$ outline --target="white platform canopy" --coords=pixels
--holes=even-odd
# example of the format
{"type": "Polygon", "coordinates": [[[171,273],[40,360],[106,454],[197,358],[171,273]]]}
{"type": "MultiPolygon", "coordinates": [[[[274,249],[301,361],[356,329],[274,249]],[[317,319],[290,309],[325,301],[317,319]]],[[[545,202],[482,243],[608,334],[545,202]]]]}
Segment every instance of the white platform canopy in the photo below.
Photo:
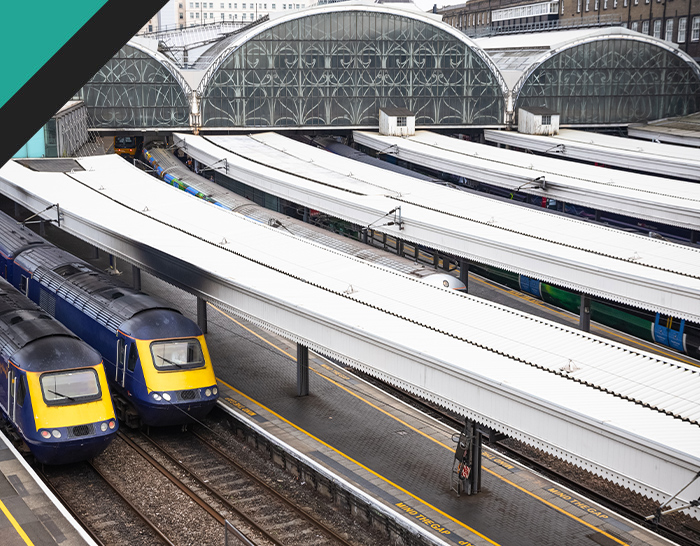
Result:
{"type": "MultiPolygon", "coordinates": [[[[549,136],[529,135],[511,131],[484,130],[484,134],[486,141],[548,154],[553,156],[579,160],[652,174],[683,179],[696,182],[700,180],[700,150],[681,146],[632,139],[569,129],[561,129],[557,135],[549,136]]],[[[663,188],[665,180],[657,180],[655,184],[658,189],[663,188]]]]}
{"type": "MultiPolygon", "coordinates": [[[[354,131],[354,138],[357,143],[412,163],[472,180],[526,193],[669,225],[695,230],[700,229],[700,185],[692,183],[587,165],[464,141],[426,131],[417,132],[414,137],[400,138],[383,136],[376,133],[354,131]],[[544,188],[539,181],[545,180],[544,188]]],[[[553,143],[555,149],[559,143],[553,143]]]]}
{"type": "MultiPolygon", "coordinates": [[[[700,375],[697,369],[450,290],[428,285],[405,275],[326,248],[213,205],[157,181],[117,157],[79,159],[81,168],[63,172],[36,172],[12,161],[0,170],[0,191],[34,211],[44,210],[48,204],[61,203],[62,228],[111,253],[277,333],[426,398],[648,496],[665,499],[686,485],[700,468],[700,402],[697,397],[700,375]]],[[[700,497],[700,482],[683,493],[681,501],[700,497]]],[[[56,213],[52,210],[42,213],[49,218],[56,213]]]]}
{"type": "MultiPolygon", "coordinates": [[[[700,310],[696,304],[700,295],[700,250],[596,225],[435,185],[338,156],[272,133],[247,136],[221,136],[206,138],[175,133],[175,141],[191,156],[234,179],[271,194],[371,229],[456,256],[506,269],[570,289],[700,323],[700,310]]],[[[410,142],[414,139],[396,139],[410,142]]]]}

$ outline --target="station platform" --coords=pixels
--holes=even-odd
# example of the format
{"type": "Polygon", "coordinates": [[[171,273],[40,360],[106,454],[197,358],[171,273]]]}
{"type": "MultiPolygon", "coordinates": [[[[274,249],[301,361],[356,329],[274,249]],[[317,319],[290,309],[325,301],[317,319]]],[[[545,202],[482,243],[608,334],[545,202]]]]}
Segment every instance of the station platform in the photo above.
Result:
{"type": "Polygon", "coordinates": [[[296,397],[296,346],[209,306],[207,341],[221,389],[221,401],[232,411],[249,420],[314,461],[343,476],[346,480],[433,535],[438,542],[454,545],[560,545],[563,541],[570,545],[664,545],[672,543],[588,500],[551,482],[513,461],[488,449],[484,450],[481,494],[458,497],[449,487],[455,446],[451,438],[456,431],[432,419],[372,386],[325,359],[310,353],[310,396],[296,397]]]}
{"type": "Polygon", "coordinates": [[[59,502],[49,491],[4,434],[0,433],[0,543],[4,546],[50,546],[54,545],[75,546],[96,545],[59,502]]]}

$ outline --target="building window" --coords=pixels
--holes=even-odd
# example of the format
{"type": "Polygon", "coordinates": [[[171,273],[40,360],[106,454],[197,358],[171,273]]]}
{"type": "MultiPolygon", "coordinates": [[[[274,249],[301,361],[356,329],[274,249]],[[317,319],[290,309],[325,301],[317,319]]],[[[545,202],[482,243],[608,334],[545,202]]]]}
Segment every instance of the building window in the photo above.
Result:
{"type": "Polygon", "coordinates": [[[691,42],[696,42],[700,40],[700,16],[694,16],[692,20],[691,37],[691,42]]]}
{"type": "Polygon", "coordinates": [[[606,10],[608,9],[608,0],[604,0],[603,9],[606,10]]]}
{"type": "Polygon", "coordinates": [[[275,10],[276,8],[276,4],[273,3],[271,6],[271,9],[275,10]]]}
{"type": "Polygon", "coordinates": [[[242,15],[242,20],[245,20],[246,19],[246,15],[244,12],[242,15]]]}
{"type": "Polygon", "coordinates": [[[627,7],[628,3],[628,0],[623,0],[623,7],[627,7]]]}
{"type": "Polygon", "coordinates": [[[599,0],[595,0],[594,11],[599,11],[599,0]]]}
{"type": "Polygon", "coordinates": [[[678,35],[677,39],[679,44],[684,43],[686,40],[686,29],[687,19],[684,17],[679,19],[678,31],[678,35]]]}
{"type": "Polygon", "coordinates": [[[631,26],[631,30],[636,32],[638,29],[638,22],[634,21],[636,22],[632,22],[631,26]]]}
{"type": "Polygon", "coordinates": [[[577,5],[577,13],[580,13],[581,11],[581,2],[582,4],[581,0],[578,0],[577,5]]]}
{"type": "Polygon", "coordinates": [[[616,9],[617,8],[618,0],[613,0],[613,9],[616,9]]]}
{"type": "Polygon", "coordinates": [[[199,12],[196,12],[195,17],[197,18],[201,17],[200,16],[199,12]]]}
{"type": "Polygon", "coordinates": [[[654,21],[653,30],[653,36],[656,38],[661,38],[661,21],[662,20],[658,19],[654,21]]]}
{"type": "Polygon", "coordinates": [[[407,117],[405,116],[398,116],[397,119],[397,127],[406,127],[407,125],[407,117]]]}
{"type": "Polygon", "coordinates": [[[220,3],[220,9],[224,9],[224,3],[220,3]]]}
{"type": "Polygon", "coordinates": [[[184,15],[184,14],[180,12],[179,15],[179,19],[183,19],[184,15]]]}
{"type": "Polygon", "coordinates": [[[551,115],[542,115],[541,121],[542,125],[551,125],[551,115]]]}
{"type": "Polygon", "coordinates": [[[210,9],[213,8],[213,3],[209,3],[209,7],[210,9]]]}
{"type": "Polygon", "coordinates": [[[667,19],[666,23],[665,32],[665,38],[664,36],[665,41],[672,42],[673,40],[673,32],[674,20],[672,19],[667,19]]]}
{"type": "Polygon", "coordinates": [[[589,8],[590,0],[586,0],[586,4],[585,11],[588,12],[589,10],[589,8]]]}
{"type": "Polygon", "coordinates": [[[642,33],[646,35],[650,34],[649,33],[649,21],[647,20],[648,21],[643,21],[642,26],[642,33]]]}

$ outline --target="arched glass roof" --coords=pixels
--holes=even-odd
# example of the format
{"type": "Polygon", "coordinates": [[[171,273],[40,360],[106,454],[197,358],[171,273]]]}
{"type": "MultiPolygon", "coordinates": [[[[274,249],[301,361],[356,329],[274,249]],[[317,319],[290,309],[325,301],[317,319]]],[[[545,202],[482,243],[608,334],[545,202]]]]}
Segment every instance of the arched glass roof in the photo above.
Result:
{"type": "Polygon", "coordinates": [[[502,70],[511,84],[515,109],[544,106],[560,112],[560,124],[623,124],[684,115],[700,110],[700,68],[691,58],[672,44],[626,29],[619,28],[581,31],[567,31],[518,36],[519,42],[514,42],[515,37],[478,40],[502,70]]]}
{"type": "Polygon", "coordinates": [[[201,98],[201,126],[205,128],[236,127],[377,127],[380,106],[406,108],[415,113],[417,126],[502,125],[505,119],[505,85],[497,68],[473,42],[451,27],[425,14],[377,5],[335,4],[291,14],[259,26],[242,36],[214,62],[199,87],[201,98]]]}
{"type": "Polygon", "coordinates": [[[86,104],[92,126],[96,128],[120,129],[125,128],[190,128],[190,100],[191,90],[178,71],[167,59],[156,53],[131,42],[121,48],[81,90],[78,95],[86,104]]]}

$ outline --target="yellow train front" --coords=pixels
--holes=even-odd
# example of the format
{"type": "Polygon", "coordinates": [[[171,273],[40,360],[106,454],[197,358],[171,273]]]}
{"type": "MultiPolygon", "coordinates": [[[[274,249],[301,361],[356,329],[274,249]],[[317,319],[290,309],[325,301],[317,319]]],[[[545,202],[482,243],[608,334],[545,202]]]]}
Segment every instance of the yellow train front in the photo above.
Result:
{"type": "Polygon", "coordinates": [[[43,464],[62,464],[93,458],[102,452],[114,437],[118,427],[101,358],[98,352],[79,339],[0,278],[0,408],[5,418],[26,444],[36,459],[43,464]]]}
{"type": "MultiPolygon", "coordinates": [[[[204,336],[197,324],[171,309],[154,307],[149,309],[144,309],[121,324],[117,333],[117,355],[111,379],[113,393],[120,395],[115,398],[117,409],[124,421],[130,424],[137,417],[130,414],[132,405],[143,425],[160,426],[188,423],[203,418],[215,405],[218,395],[215,376],[204,336]],[[122,400],[126,400],[127,406],[121,407],[122,400]]],[[[152,301],[149,296],[141,295],[145,299],[152,301]]],[[[109,371],[111,364],[107,363],[109,371]]]]}

